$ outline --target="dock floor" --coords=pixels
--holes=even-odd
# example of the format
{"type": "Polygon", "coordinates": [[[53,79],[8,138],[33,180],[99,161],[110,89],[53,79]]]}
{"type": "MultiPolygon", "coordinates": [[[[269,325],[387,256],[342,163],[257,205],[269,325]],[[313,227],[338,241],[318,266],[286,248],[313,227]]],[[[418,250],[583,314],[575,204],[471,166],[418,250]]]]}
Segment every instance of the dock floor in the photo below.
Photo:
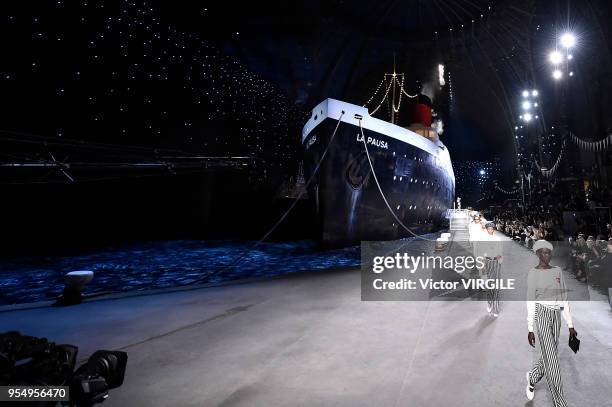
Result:
{"type": "MultiPolygon", "coordinates": [[[[535,401],[529,403],[525,396],[525,374],[538,354],[527,344],[526,307],[524,302],[506,302],[498,319],[488,315],[482,301],[362,302],[360,298],[360,274],[359,269],[297,274],[253,283],[93,301],[70,307],[26,309],[0,313],[1,330],[17,330],[29,335],[43,336],[52,341],[78,345],[81,359],[98,349],[127,350],[129,357],[124,385],[111,392],[105,406],[408,406],[553,406],[545,379],[537,385],[535,401]]],[[[559,351],[565,394],[570,406],[586,405],[597,406],[612,405],[612,312],[606,296],[592,292],[592,301],[572,303],[574,323],[582,343],[577,355],[567,347],[567,328],[563,325],[559,351]]],[[[516,256],[525,258],[525,267],[533,267],[535,258],[525,249],[516,244],[516,256]]]]}

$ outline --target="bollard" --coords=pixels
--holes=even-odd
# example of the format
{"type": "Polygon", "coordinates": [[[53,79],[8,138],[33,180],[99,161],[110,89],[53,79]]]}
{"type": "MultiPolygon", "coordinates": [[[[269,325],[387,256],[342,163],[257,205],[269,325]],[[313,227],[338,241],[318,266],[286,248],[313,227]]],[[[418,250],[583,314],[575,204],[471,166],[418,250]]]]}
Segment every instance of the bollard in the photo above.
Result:
{"type": "Polygon", "coordinates": [[[82,293],[85,285],[92,281],[94,275],[93,271],[85,270],[79,270],[67,273],[64,277],[66,282],[62,296],[52,305],[57,306],[63,306],[80,304],[82,299],[82,293]]]}
{"type": "Polygon", "coordinates": [[[448,239],[446,238],[437,238],[436,240],[435,247],[434,251],[442,251],[446,249],[446,245],[448,241],[448,239]]]}

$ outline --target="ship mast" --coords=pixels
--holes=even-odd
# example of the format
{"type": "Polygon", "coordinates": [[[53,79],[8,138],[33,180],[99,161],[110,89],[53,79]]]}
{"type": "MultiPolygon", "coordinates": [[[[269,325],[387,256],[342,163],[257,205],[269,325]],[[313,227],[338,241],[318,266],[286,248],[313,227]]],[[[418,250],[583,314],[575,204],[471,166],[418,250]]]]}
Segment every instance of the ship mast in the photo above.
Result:
{"type": "Polygon", "coordinates": [[[383,94],[382,98],[376,107],[369,111],[370,115],[374,115],[382,107],[385,102],[390,103],[392,108],[390,112],[390,122],[395,125],[396,119],[396,113],[399,114],[399,110],[401,105],[402,97],[405,96],[409,98],[416,98],[419,94],[412,95],[408,94],[403,86],[404,82],[404,73],[396,73],[395,56],[394,54],[393,73],[385,73],[379,85],[371,96],[362,106],[365,107],[376,98],[378,94],[383,94]],[[399,91],[399,96],[397,106],[395,104],[397,96],[399,91]]]}

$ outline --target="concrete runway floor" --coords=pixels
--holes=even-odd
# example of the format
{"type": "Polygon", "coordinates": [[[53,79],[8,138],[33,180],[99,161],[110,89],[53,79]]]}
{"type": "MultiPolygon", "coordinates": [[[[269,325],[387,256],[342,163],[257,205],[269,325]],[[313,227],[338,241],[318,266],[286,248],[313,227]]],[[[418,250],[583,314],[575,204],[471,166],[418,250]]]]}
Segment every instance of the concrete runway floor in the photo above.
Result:
{"type": "MultiPolygon", "coordinates": [[[[360,300],[360,270],[338,270],[328,272],[302,273],[266,281],[140,296],[122,296],[60,308],[47,307],[0,312],[0,331],[17,330],[25,334],[45,337],[54,342],[78,345],[80,360],[98,349],[126,350],[130,356],[124,385],[110,393],[106,406],[441,406],[553,406],[545,379],[537,385],[535,401],[528,402],[525,395],[525,374],[539,353],[527,344],[526,307],[524,301],[504,302],[499,318],[486,314],[485,302],[466,299],[462,301],[364,302],[360,300]]],[[[612,311],[605,296],[592,291],[591,301],[572,302],[572,311],[575,327],[582,342],[579,354],[573,354],[567,345],[568,329],[563,323],[559,351],[565,393],[570,406],[612,406],[612,311]]],[[[525,258],[525,265],[535,265],[533,256],[517,244],[515,257],[525,258]]]]}

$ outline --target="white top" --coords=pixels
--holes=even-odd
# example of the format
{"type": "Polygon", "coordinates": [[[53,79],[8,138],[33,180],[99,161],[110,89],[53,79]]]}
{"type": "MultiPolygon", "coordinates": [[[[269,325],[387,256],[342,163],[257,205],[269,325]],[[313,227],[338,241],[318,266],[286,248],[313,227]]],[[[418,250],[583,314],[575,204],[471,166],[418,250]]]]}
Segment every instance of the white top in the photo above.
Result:
{"type": "Polygon", "coordinates": [[[573,328],[572,318],[571,317],[569,303],[567,299],[567,290],[561,268],[556,265],[549,269],[538,269],[534,268],[529,271],[528,278],[527,315],[528,328],[529,332],[533,332],[533,326],[535,315],[535,304],[538,303],[549,308],[562,310],[562,315],[567,324],[568,328],[573,328]]]}
{"type": "MultiPolygon", "coordinates": [[[[503,256],[503,240],[495,231],[491,236],[486,230],[482,232],[479,238],[480,242],[480,255],[486,257],[490,258],[494,258],[498,256],[503,256]]],[[[499,264],[503,262],[503,257],[498,260],[499,264]]]]}
{"type": "Polygon", "coordinates": [[[481,240],[482,236],[483,233],[487,233],[482,230],[482,224],[471,221],[468,227],[470,241],[474,241],[481,240]]]}

